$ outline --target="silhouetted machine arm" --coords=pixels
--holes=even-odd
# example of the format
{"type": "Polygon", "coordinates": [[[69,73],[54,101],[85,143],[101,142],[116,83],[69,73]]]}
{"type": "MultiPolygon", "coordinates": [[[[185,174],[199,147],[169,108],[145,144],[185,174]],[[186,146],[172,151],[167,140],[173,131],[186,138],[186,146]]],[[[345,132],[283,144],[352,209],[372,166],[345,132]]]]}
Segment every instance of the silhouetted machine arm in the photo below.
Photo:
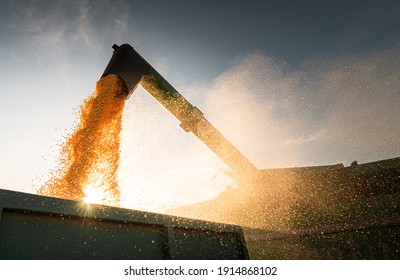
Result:
{"type": "Polygon", "coordinates": [[[102,76],[110,74],[115,74],[121,77],[124,81],[127,87],[126,98],[130,96],[139,84],[162,105],[181,122],[180,125],[186,132],[191,132],[195,135],[240,176],[249,177],[257,171],[256,167],[227,140],[204,116],[202,112],[196,107],[191,104],[171,85],[144,59],[128,44],[124,44],[120,46],[113,45],[114,53],[102,76]]]}

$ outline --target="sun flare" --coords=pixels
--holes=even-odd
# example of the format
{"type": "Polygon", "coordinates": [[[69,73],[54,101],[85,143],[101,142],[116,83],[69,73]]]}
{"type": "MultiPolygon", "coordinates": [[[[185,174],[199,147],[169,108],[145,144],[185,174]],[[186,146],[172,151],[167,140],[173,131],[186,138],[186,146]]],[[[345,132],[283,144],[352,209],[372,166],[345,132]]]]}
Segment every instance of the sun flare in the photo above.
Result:
{"type": "Polygon", "coordinates": [[[83,199],[85,203],[92,204],[103,204],[106,199],[106,194],[103,189],[105,189],[104,187],[100,188],[93,187],[91,186],[86,186],[84,190],[85,195],[84,199],[83,199]]]}

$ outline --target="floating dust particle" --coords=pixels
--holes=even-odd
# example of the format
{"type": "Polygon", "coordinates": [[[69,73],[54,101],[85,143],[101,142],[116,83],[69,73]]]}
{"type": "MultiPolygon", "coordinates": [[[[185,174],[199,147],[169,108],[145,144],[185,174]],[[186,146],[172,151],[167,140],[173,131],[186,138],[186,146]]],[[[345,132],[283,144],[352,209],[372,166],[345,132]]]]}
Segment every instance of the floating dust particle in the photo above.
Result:
{"type": "Polygon", "coordinates": [[[73,133],[66,137],[66,141],[61,151],[59,168],[51,172],[51,178],[38,190],[38,194],[55,197],[77,200],[84,200],[91,203],[98,203],[118,206],[120,201],[120,190],[118,184],[117,177],[120,158],[120,133],[122,125],[122,114],[126,98],[127,89],[124,82],[117,75],[108,75],[98,80],[95,92],[82,103],[80,110],[80,120],[73,133]]]}

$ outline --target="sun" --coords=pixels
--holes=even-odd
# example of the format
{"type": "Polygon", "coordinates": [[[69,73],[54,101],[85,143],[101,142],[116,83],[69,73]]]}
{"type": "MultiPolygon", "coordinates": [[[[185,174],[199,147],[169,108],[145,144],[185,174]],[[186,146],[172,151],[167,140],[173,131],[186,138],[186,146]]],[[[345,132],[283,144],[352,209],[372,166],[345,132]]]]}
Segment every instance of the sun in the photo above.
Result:
{"type": "Polygon", "coordinates": [[[88,186],[84,188],[84,190],[85,196],[83,200],[85,203],[92,204],[102,204],[106,198],[106,195],[103,189],[104,188],[98,188],[90,186],[88,186]]]}

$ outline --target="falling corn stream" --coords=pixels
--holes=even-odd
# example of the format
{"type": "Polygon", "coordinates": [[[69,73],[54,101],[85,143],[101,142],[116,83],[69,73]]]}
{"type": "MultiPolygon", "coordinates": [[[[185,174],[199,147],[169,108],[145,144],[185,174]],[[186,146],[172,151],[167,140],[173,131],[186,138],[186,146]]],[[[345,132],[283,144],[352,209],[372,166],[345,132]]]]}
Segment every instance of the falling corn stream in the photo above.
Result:
{"type": "Polygon", "coordinates": [[[122,115],[126,98],[122,98],[122,92],[127,90],[124,83],[117,75],[110,74],[100,79],[97,83],[95,92],[82,103],[80,110],[80,120],[73,133],[66,137],[64,146],[61,151],[59,168],[53,171],[49,180],[39,188],[38,193],[43,195],[76,200],[81,200],[90,203],[97,203],[118,206],[120,201],[120,191],[117,178],[120,156],[120,133],[122,125],[122,115]]]}

